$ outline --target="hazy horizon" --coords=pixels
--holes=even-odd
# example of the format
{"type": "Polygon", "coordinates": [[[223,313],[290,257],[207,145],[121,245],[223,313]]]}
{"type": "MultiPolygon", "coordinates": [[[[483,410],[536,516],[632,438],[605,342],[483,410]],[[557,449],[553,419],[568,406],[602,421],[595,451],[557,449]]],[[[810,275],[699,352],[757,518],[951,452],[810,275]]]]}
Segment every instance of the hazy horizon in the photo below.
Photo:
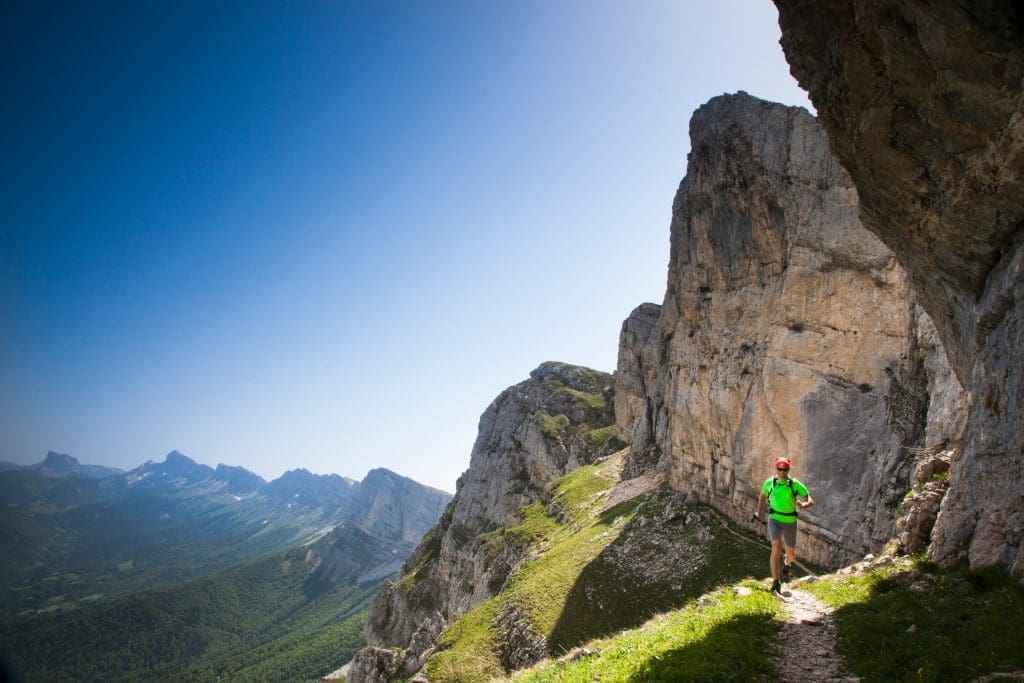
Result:
{"type": "Polygon", "coordinates": [[[5,74],[0,160],[0,310],[2,314],[0,460],[32,465],[52,450],[91,464],[130,469],[176,449],[198,462],[246,467],[269,481],[297,468],[358,479],[378,466],[450,493],[468,464],[480,416],[494,398],[548,360],[614,372],[620,324],[640,303],[664,299],[672,199],[685,171],[690,114],[713,96],[742,89],[761,98],[810,107],[781,54],[776,10],[770,1],[746,0],[707,6],[664,1],[636,5],[609,2],[232,4],[144,3],[20,5],[8,10],[0,47],[5,74]]]}

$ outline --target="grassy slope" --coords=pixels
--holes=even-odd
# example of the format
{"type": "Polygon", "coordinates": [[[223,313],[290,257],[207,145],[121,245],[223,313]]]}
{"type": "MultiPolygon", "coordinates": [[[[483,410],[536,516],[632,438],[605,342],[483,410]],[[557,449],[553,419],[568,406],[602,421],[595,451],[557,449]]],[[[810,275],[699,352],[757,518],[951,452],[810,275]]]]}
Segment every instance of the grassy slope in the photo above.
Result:
{"type": "MultiPolygon", "coordinates": [[[[839,653],[845,658],[851,671],[865,681],[954,681],[979,679],[990,673],[1024,671],[1024,585],[1001,570],[968,571],[962,568],[944,569],[906,559],[862,573],[833,574],[800,586],[835,608],[839,653]]],[[[655,617],[644,626],[588,643],[586,654],[571,661],[543,663],[514,677],[516,683],[652,681],[657,680],[752,680],[773,675],[766,651],[775,629],[774,620],[781,618],[780,604],[766,593],[762,582],[744,582],[751,594],[740,597],[729,591],[718,591],[709,601],[655,617]]]]}
{"type": "Polygon", "coordinates": [[[576,683],[646,681],[749,681],[770,678],[773,672],[767,654],[772,636],[776,633],[778,620],[783,618],[779,602],[757,582],[746,582],[750,594],[740,596],[728,589],[714,593],[700,605],[693,603],[683,609],[657,616],[642,627],[589,643],[586,654],[566,662],[547,662],[516,675],[514,680],[523,683],[571,682],[576,683]]]}
{"type": "Polygon", "coordinates": [[[206,578],[170,588],[157,589],[63,613],[7,621],[0,626],[0,639],[9,668],[25,680],[81,680],[170,679],[213,680],[220,676],[233,680],[298,680],[317,677],[343,664],[362,644],[362,627],[378,584],[359,586],[341,582],[327,587],[312,580],[303,547],[206,578]]]}
{"type": "Polygon", "coordinates": [[[962,568],[940,569],[929,563],[904,560],[863,573],[833,575],[804,587],[834,608],[839,640],[837,650],[846,658],[852,671],[866,681],[927,681],[970,680],[993,672],[1024,671],[1024,585],[1000,570],[968,571],[962,568]]]}
{"type": "MultiPolygon", "coordinates": [[[[704,510],[705,522],[691,533],[711,536],[681,539],[708,560],[694,570],[679,573],[672,585],[643,590],[624,580],[608,557],[610,549],[635,517],[663,518],[671,497],[663,493],[652,493],[602,514],[604,500],[615,480],[613,459],[602,464],[581,468],[551,485],[549,505],[538,503],[524,509],[522,524],[484,540],[491,545],[510,542],[531,544],[538,556],[519,569],[499,595],[461,617],[449,627],[439,640],[439,651],[427,663],[427,675],[434,681],[477,681],[506,676],[500,653],[502,618],[513,612],[534,638],[546,641],[556,651],[566,650],[585,641],[643,623],[655,613],[678,607],[711,588],[749,575],[765,565],[766,550],[722,532],[722,519],[704,510]]],[[[751,618],[740,615],[745,634],[760,632],[773,617],[764,605],[753,605],[751,618]]],[[[720,626],[710,625],[717,633],[726,634],[720,626]]],[[[752,672],[765,664],[751,665],[752,672]]]]}

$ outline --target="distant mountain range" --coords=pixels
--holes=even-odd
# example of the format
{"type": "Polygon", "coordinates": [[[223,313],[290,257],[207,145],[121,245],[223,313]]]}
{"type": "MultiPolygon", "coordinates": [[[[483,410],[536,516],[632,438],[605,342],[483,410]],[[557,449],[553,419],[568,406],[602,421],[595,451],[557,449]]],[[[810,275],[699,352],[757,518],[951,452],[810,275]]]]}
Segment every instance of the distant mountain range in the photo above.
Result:
{"type": "Polygon", "coordinates": [[[62,477],[75,474],[85,477],[99,479],[125,473],[120,469],[94,465],[82,465],[75,457],[50,451],[42,462],[32,465],[24,466],[0,460],[0,471],[34,471],[49,477],[62,477]]]}
{"type": "Polygon", "coordinates": [[[358,532],[380,561],[374,566],[360,566],[360,574],[375,577],[390,574],[440,515],[452,496],[384,469],[373,469],[362,482],[335,475],[315,475],[303,469],[293,470],[270,482],[243,468],[219,465],[215,470],[173,450],[161,463],[148,462],[129,471],[80,464],[73,456],[50,452],[42,462],[27,467],[0,462],[0,607],[10,614],[30,614],[79,606],[83,601],[94,601],[196,578],[324,537],[342,524],[342,535],[358,532]]]}

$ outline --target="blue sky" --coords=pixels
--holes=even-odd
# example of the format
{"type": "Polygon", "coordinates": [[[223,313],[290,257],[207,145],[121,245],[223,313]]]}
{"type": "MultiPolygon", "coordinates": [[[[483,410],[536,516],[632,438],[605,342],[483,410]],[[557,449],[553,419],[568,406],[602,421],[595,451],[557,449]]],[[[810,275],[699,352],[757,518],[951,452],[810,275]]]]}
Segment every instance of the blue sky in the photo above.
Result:
{"type": "Polygon", "coordinates": [[[782,57],[775,8],[768,2],[587,2],[165,2],[13,3],[0,31],[0,460],[35,463],[53,449],[90,463],[129,468],[177,449],[203,463],[242,465],[269,479],[296,467],[359,478],[379,465],[450,492],[468,464],[479,416],[497,394],[549,359],[614,371],[620,323],[636,305],[664,297],[671,199],[685,171],[689,115],[712,96],[741,89],[767,99],[809,106],[782,57]]]}

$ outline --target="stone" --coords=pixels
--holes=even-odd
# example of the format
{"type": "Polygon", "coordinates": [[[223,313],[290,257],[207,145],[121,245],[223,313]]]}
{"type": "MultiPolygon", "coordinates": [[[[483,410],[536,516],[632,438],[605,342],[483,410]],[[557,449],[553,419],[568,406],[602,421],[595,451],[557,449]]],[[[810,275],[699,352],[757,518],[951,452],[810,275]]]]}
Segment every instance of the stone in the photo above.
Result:
{"type": "Polygon", "coordinates": [[[836,153],[858,187],[863,224],[891,247],[910,278],[919,302],[933,320],[955,373],[971,397],[962,443],[952,459],[952,482],[935,526],[931,555],[942,563],[967,558],[973,566],[1000,564],[1024,574],[1024,171],[1024,36],[1020,8],[1009,2],[985,2],[978,6],[947,0],[926,3],[886,0],[777,0],[784,49],[794,76],[809,92],[836,153]]]}
{"type": "Polygon", "coordinates": [[[624,477],[664,472],[672,486],[744,523],[750,519],[763,482],[774,473],[774,457],[785,454],[794,460],[794,476],[808,485],[818,505],[802,514],[801,557],[835,567],[879,550],[893,533],[897,503],[908,488],[913,464],[909,449],[947,440],[945,420],[928,421],[931,409],[955,415],[962,397],[928,318],[916,304],[905,273],[890,250],[860,224],[859,196],[851,178],[831,152],[824,130],[806,110],[769,103],[741,93],[715,98],[692,115],[688,169],[674,200],[668,287],[660,310],[647,304],[637,309],[623,325],[616,381],[616,430],[632,446],[624,477]]]}
{"type": "Polygon", "coordinates": [[[368,683],[385,683],[398,676],[401,669],[401,663],[396,652],[391,650],[373,647],[367,647],[357,652],[353,660],[347,666],[345,681],[362,681],[368,683]]]}
{"type": "Polygon", "coordinates": [[[651,421],[642,419],[648,408],[648,396],[653,387],[661,365],[659,354],[661,347],[657,342],[661,306],[651,303],[644,303],[637,307],[623,323],[619,340],[617,365],[615,375],[615,402],[616,436],[621,442],[632,445],[629,458],[624,470],[624,478],[628,479],[656,471],[661,453],[647,432],[641,431],[638,426],[648,426],[651,421]]]}

